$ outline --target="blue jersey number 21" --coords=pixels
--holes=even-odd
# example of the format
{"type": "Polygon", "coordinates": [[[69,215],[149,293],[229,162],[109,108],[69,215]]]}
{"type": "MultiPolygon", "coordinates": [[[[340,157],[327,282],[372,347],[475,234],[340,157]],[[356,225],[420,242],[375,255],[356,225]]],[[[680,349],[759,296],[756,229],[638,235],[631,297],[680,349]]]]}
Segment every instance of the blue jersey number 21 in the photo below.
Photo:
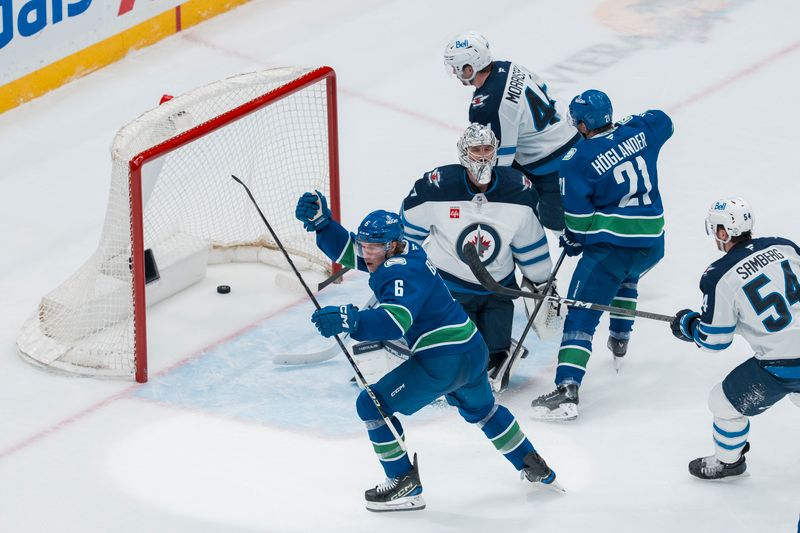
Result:
{"type": "Polygon", "coordinates": [[[788,261],[784,259],[781,263],[785,286],[785,296],[776,291],[763,296],[759,291],[772,280],[763,273],[742,287],[756,314],[760,315],[770,310],[774,311],[778,316],[771,315],[761,320],[768,332],[776,332],[782,330],[791,323],[792,318],[789,306],[800,301],[800,283],[791,268],[788,261]]]}

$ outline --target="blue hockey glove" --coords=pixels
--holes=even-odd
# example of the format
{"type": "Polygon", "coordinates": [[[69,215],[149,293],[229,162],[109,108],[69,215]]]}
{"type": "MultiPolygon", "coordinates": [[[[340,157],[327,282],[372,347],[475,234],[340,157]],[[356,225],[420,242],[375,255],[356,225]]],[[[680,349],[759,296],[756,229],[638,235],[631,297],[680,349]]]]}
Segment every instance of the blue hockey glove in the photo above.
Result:
{"type": "Polygon", "coordinates": [[[327,306],[317,310],[312,314],[311,319],[323,337],[331,337],[343,332],[355,332],[358,326],[359,319],[358,308],[351,304],[339,306],[327,306]]]}
{"type": "Polygon", "coordinates": [[[559,246],[565,250],[566,255],[572,257],[582,254],[583,244],[579,242],[571,231],[565,230],[563,234],[559,238],[559,246]]]}
{"type": "Polygon", "coordinates": [[[331,212],[327,205],[327,201],[324,195],[318,191],[314,193],[306,192],[299,198],[296,208],[295,213],[296,218],[302,222],[307,231],[318,231],[326,227],[331,219],[331,212]]]}
{"type": "Polygon", "coordinates": [[[670,325],[673,335],[678,339],[689,342],[694,342],[694,334],[700,319],[700,314],[690,309],[685,309],[678,312],[670,325]]]}

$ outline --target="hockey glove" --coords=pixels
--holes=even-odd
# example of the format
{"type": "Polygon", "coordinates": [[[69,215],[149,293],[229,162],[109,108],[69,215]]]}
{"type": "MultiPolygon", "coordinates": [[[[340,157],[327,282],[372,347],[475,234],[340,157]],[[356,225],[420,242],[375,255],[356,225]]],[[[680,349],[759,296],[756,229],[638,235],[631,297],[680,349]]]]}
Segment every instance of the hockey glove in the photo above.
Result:
{"type": "Polygon", "coordinates": [[[700,314],[689,309],[685,309],[678,312],[670,325],[673,335],[678,339],[689,342],[694,342],[694,334],[700,319],[700,314]]]}
{"type": "Polygon", "coordinates": [[[354,333],[357,329],[359,320],[358,307],[350,304],[339,306],[327,306],[317,310],[312,314],[311,319],[314,324],[322,336],[329,337],[345,332],[354,333]]]}
{"type": "Polygon", "coordinates": [[[567,229],[565,229],[563,234],[559,238],[559,246],[564,249],[567,256],[573,257],[582,254],[583,244],[579,242],[573,233],[567,229]]]}
{"type": "Polygon", "coordinates": [[[331,212],[327,205],[327,201],[324,195],[316,190],[315,193],[305,192],[298,201],[295,212],[296,218],[302,222],[307,231],[319,231],[326,227],[330,221],[331,217],[331,212]]]}

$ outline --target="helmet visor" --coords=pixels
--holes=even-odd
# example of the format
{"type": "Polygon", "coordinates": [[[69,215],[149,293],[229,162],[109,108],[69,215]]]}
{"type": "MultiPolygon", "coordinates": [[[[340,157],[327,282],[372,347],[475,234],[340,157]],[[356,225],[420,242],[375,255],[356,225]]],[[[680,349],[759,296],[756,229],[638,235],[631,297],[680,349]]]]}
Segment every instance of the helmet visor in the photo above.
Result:
{"type": "Polygon", "coordinates": [[[368,242],[357,239],[356,242],[356,250],[357,256],[368,261],[384,257],[391,247],[391,242],[375,243],[377,242],[368,242]]]}

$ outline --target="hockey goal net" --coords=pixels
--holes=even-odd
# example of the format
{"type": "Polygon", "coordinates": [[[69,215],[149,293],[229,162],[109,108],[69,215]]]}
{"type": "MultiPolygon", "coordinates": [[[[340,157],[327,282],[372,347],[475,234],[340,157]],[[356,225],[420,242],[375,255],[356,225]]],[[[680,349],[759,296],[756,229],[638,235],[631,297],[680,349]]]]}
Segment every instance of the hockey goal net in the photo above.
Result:
{"type": "Polygon", "coordinates": [[[335,72],[328,67],[312,68],[289,67],[239,75],[191,91],[167,101],[120,129],[111,146],[113,165],[108,206],[98,248],[86,263],[57,288],[45,296],[18,335],[17,345],[22,357],[45,367],[84,375],[133,377],[140,382],[147,381],[146,308],[204,278],[207,264],[238,261],[259,261],[286,267],[285,261],[242,187],[231,180],[232,173],[246,182],[271,224],[299,267],[331,272],[331,262],[316,248],[313,236],[293,216],[295,201],[304,191],[319,190],[328,196],[334,217],[339,219],[335,72]]]}

